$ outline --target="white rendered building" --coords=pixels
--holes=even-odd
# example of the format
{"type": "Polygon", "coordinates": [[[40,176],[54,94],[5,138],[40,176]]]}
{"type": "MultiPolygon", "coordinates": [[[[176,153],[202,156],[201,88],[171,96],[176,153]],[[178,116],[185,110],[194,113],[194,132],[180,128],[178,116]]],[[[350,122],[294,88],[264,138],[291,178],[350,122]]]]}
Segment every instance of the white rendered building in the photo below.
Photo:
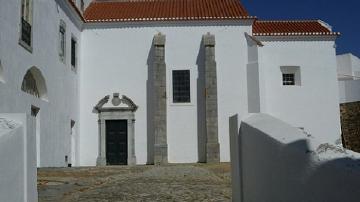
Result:
{"type": "Polygon", "coordinates": [[[338,69],[337,67],[338,76],[339,80],[359,80],[360,78],[360,58],[350,53],[346,54],[338,55],[337,58],[337,63],[338,69]]]}
{"type": "Polygon", "coordinates": [[[337,68],[339,84],[339,100],[341,104],[357,102],[360,101],[360,58],[350,53],[347,54],[337,55],[337,68]]]}
{"type": "Polygon", "coordinates": [[[193,0],[115,1],[74,2],[70,0],[0,0],[0,113],[26,112],[36,117],[38,166],[95,165],[118,164],[151,164],[230,161],[228,118],[235,114],[244,117],[251,113],[268,113],[308,132],[324,142],[334,142],[340,138],[339,103],[335,41],[338,33],[332,31],[329,25],[321,21],[263,21],[249,15],[238,0],[193,0]]]}

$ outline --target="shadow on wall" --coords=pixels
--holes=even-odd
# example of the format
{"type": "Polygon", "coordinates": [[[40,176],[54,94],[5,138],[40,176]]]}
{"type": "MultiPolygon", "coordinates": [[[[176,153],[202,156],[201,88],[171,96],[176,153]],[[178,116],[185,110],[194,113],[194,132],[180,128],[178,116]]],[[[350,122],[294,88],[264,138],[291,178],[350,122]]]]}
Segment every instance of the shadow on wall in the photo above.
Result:
{"type": "Polygon", "coordinates": [[[198,67],[197,89],[197,123],[198,145],[198,162],[201,163],[205,163],[206,161],[206,117],[205,110],[206,112],[205,104],[206,106],[205,99],[205,50],[203,42],[203,40],[202,39],[200,45],[196,63],[198,67]]]}
{"type": "Polygon", "coordinates": [[[147,61],[148,69],[148,78],[146,84],[146,89],[147,110],[147,164],[151,164],[150,165],[154,164],[154,150],[155,136],[154,131],[155,133],[154,122],[154,114],[155,116],[154,108],[155,104],[154,89],[154,74],[153,70],[154,56],[154,44],[152,43],[150,48],[148,57],[147,61]]]}
{"type": "MultiPolygon", "coordinates": [[[[330,202],[347,201],[359,201],[360,189],[360,155],[333,145],[327,144],[317,144],[314,139],[307,138],[299,129],[291,127],[287,124],[268,115],[260,114],[256,114],[242,122],[240,129],[240,134],[230,134],[233,135],[238,135],[238,155],[230,161],[239,163],[239,174],[235,179],[240,181],[241,187],[232,191],[239,196],[237,201],[290,201],[294,202],[299,201],[315,202],[322,201],[330,202]],[[358,159],[352,159],[355,155],[358,159]]],[[[237,151],[232,147],[231,152],[237,151]]],[[[232,176],[237,176],[236,173],[232,176]]]]}

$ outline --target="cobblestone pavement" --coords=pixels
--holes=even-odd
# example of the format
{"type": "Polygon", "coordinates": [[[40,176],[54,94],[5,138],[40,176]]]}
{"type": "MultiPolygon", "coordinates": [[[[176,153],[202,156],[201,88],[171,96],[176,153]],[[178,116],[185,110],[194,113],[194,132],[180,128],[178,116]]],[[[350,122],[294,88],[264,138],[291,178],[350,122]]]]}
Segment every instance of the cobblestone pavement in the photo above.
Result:
{"type": "Polygon", "coordinates": [[[227,201],[231,201],[230,165],[227,163],[219,164],[173,164],[166,166],[135,166],[131,167],[125,166],[95,167],[67,168],[43,168],[38,170],[38,180],[39,202],[51,201],[52,202],[60,201],[73,202],[105,202],[128,201],[227,201]]]}

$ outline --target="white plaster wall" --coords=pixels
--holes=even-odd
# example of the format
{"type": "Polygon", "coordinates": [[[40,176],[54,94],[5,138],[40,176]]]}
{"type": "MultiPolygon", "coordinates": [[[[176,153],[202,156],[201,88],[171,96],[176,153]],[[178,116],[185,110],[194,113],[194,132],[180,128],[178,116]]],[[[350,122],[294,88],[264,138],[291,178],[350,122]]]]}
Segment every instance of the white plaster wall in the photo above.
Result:
{"type": "MultiPolygon", "coordinates": [[[[237,193],[236,201],[266,201],[270,202],[287,201],[307,201],[311,202],[324,201],[332,202],[343,201],[358,201],[360,178],[360,154],[342,149],[341,146],[329,144],[322,144],[318,142],[316,137],[308,135],[286,123],[271,116],[264,114],[253,114],[242,121],[239,133],[235,131],[231,135],[233,139],[238,138],[239,158],[241,172],[234,176],[239,176],[232,179],[239,181],[240,188],[233,186],[233,193],[237,193]]],[[[230,122],[232,128],[238,127],[236,122],[230,122]]]]}
{"type": "Polygon", "coordinates": [[[352,73],[351,54],[344,54],[342,55],[337,55],[337,71],[338,75],[340,78],[348,76],[350,76],[354,73],[352,73]]]}
{"type": "Polygon", "coordinates": [[[0,114],[0,161],[2,162],[0,165],[0,201],[19,201],[29,202],[27,201],[35,202],[38,200],[37,193],[36,168],[36,158],[35,137],[34,128],[32,127],[33,119],[25,114],[0,114]]]}
{"type": "Polygon", "coordinates": [[[360,79],[360,59],[356,56],[350,53],[346,54],[338,55],[337,58],[337,67],[338,71],[339,79],[343,79],[342,80],[347,78],[349,79],[360,79]]]}
{"type": "Polygon", "coordinates": [[[352,59],[353,71],[353,76],[355,76],[355,79],[360,79],[360,58],[356,56],[352,55],[352,59]]]}
{"type": "Polygon", "coordinates": [[[357,57],[349,53],[349,54],[338,55],[337,58],[338,79],[339,81],[338,86],[339,84],[339,95],[340,103],[344,103],[360,101],[360,59],[357,57]]]}
{"type": "Polygon", "coordinates": [[[303,40],[288,40],[284,39],[277,41],[271,41],[259,38],[263,41],[264,47],[258,48],[259,54],[260,84],[261,112],[267,113],[291,124],[296,127],[302,127],[309,133],[317,137],[321,142],[334,142],[340,138],[340,119],[338,87],[337,78],[337,64],[333,40],[321,40],[317,41],[303,40]],[[283,86],[280,66],[299,66],[301,74],[301,86],[283,86]]]}
{"type": "Polygon", "coordinates": [[[247,113],[247,95],[246,68],[247,60],[246,41],[243,32],[251,32],[251,26],[232,26],[240,22],[219,26],[215,22],[207,24],[195,23],[184,24],[178,23],[160,25],[155,23],[131,25],[124,25],[118,24],[116,28],[105,27],[85,29],[82,34],[82,54],[80,94],[81,149],[81,165],[94,165],[98,154],[98,134],[97,115],[92,113],[92,109],[101,98],[116,91],[131,98],[140,107],[136,113],[135,134],[135,146],[138,165],[146,163],[147,155],[147,104],[148,61],[154,35],[160,32],[166,35],[166,57],[168,89],[167,124],[169,162],[198,162],[198,151],[197,147],[198,141],[197,133],[198,129],[197,96],[198,62],[202,60],[200,50],[202,36],[208,32],[216,36],[216,56],[218,77],[219,135],[221,161],[230,161],[227,117],[235,113],[242,115],[247,113]],[[191,69],[192,97],[192,103],[185,105],[175,105],[171,103],[171,94],[170,75],[173,68],[178,69],[191,69]]]}
{"type": "Polygon", "coordinates": [[[340,79],[339,84],[339,95],[340,103],[344,103],[355,102],[360,101],[360,80],[345,80],[341,81],[340,79]]]}
{"type": "Polygon", "coordinates": [[[24,134],[23,128],[21,125],[17,125],[14,129],[8,131],[4,131],[0,125],[0,160],[7,163],[0,163],[0,201],[25,201],[25,192],[23,184],[25,183],[24,168],[24,142],[23,138],[24,134]],[[13,150],[16,148],[16,151],[13,150]]]}
{"type": "Polygon", "coordinates": [[[0,82],[0,112],[11,113],[26,113],[30,114],[31,104],[40,108],[41,146],[41,166],[65,166],[65,155],[69,155],[70,149],[70,120],[72,119],[78,122],[78,74],[72,71],[70,65],[70,40],[71,34],[78,38],[79,43],[81,38],[79,30],[56,3],[55,1],[33,0],[33,52],[31,53],[18,44],[20,35],[20,0],[0,0],[0,58],[3,68],[3,75],[5,83],[0,82]],[[21,91],[21,86],[23,78],[27,70],[33,66],[39,68],[46,80],[49,101],[44,101],[36,98],[21,91]],[[59,60],[58,52],[59,24],[61,18],[65,21],[67,29],[67,52],[66,65],[59,60]]]}

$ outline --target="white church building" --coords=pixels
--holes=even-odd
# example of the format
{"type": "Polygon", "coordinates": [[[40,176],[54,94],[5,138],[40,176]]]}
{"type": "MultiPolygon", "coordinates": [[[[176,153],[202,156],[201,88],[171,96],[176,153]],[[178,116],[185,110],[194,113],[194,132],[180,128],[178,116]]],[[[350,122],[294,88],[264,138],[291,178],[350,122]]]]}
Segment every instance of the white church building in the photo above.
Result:
{"type": "Polygon", "coordinates": [[[335,41],[339,33],[333,32],[330,26],[322,21],[265,21],[249,14],[239,0],[97,0],[93,1],[53,0],[0,0],[0,113],[27,113],[36,119],[36,138],[37,162],[39,167],[84,166],[212,162],[230,162],[229,135],[229,117],[237,113],[243,119],[251,113],[266,113],[285,121],[317,137],[324,142],[334,142],[341,138],[338,83],[335,41]]]}

